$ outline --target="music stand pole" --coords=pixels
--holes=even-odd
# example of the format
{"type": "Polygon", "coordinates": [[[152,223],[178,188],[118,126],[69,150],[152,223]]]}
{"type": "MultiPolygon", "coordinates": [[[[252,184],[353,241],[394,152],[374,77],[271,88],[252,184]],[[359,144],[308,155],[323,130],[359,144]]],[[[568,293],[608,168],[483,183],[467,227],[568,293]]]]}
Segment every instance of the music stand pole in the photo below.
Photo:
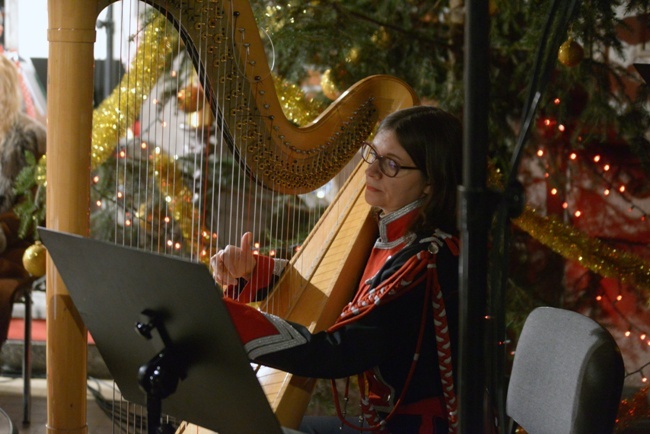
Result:
{"type": "Polygon", "coordinates": [[[470,0],[466,5],[465,32],[465,67],[464,76],[465,88],[463,150],[464,155],[463,184],[459,189],[459,212],[461,239],[460,299],[459,306],[460,339],[458,387],[459,434],[483,433],[486,364],[491,355],[486,349],[487,326],[485,318],[487,310],[487,241],[492,214],[489,206],[491,195],[486,187],[487,168],[489,87],[488,73],[489,57],[489,18],[487,1],[470,0]]]}
{"type": "Polygon", "coordinates": [[[138,375],[138,382],[141,388],[146,394],[147,420],[147,434],[172,434],[176,431],[169,424],[161,424],[162,412],[162,400],[175,392],[181,379],[186,378],[186,371],[185,364],[179,353],[175,351],[162,322],[156,314],[148,309],[141,313],[148,319],[136,323],[135,328],[137,332],[148,340],[158,341],[163,348],[156,356],[139,368],[138,375]]]}

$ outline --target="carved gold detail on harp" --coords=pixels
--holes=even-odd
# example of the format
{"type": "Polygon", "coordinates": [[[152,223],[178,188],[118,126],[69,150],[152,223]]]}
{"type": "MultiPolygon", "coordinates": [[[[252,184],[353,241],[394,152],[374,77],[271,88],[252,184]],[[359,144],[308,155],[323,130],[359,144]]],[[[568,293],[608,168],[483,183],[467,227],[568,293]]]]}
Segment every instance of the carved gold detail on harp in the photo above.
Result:
{"type": "Polygon", "coordinates": [[[369,77],[353,86],[309,125],[298,127],[285,117],[276,93],[264,46],[249,3],[242,1],[198,0],[176,1],[146,1],[151,5],[161,10],[178,28],[206,90],[206,95],[220,126],[225,125],[225,138],[256,180],[267,187],[280,193],[297,194],[312,191],[328,182],[349,162],[358,150],[360,142],[368,137],[382,113],[393,111],[400,106],[412,104],[418,99],[407,85],[394,77],[382,76],[369,77]]]}

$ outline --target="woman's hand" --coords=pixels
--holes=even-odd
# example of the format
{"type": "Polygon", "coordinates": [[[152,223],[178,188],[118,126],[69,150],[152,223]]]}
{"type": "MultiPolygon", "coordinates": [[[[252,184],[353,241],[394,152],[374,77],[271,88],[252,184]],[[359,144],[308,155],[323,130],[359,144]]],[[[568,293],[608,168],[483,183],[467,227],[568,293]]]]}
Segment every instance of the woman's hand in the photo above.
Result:
{"type": "Polygon", "coordinates": [[[221,250],[211,258],[210,262],[213,272],[213,276],[216,282],[223,286],[237,284],[240,277],[248,278],[253,271],[256,265],[256,259],[251,248],[252,236],[252,232],[246,232],[241,239],[241,247],[230,245],[221,250]]]}

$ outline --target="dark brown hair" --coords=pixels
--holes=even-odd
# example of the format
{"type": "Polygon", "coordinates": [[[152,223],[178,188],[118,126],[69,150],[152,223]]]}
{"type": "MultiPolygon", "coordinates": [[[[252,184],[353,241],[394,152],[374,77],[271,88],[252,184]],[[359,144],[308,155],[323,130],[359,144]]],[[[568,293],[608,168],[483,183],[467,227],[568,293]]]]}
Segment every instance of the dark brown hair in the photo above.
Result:
{"type": "Polygon", "coordinates": [[[458,118],[439,108],[428,106],[416,106],[395,112],[385,118],[381,123],[378,131],[393,131],[401,145],[425,175],[432,192],[425,200],[420,218],[416,221],[411,229],[418,233],[426,234],[437,228],[452,230],[456,228],[457,189],[462,180],[462,124],[458,118]]]}

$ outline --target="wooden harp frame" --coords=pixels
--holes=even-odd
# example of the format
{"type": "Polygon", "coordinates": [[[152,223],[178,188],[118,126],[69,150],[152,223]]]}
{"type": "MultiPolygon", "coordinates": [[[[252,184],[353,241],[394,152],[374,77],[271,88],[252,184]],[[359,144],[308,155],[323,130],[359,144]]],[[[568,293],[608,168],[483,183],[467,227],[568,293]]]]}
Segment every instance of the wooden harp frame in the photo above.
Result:
{"type": "MultiPolygon", "coordinates": [[[[275,191],[294,194],[313,190],[333,177],[357,152],[359,143],[369,135],[379,119],[400,108],[418,104],[418,99],[408,85],[391,76],[374,76],[361,81],[347,91],[309,126],[297,127],[283,116],[254,17],[248,3],[240,0],[153,0],[144,2],[157,8],[179,29],[197,70],[207,84],[210,104],[218,119],[234,131],[246,131],[228,137],[238,156],[258,182],[275,191]],[[244,80],[236,84],[218,79],[240,71],[244,80]],[[234,31],[224,32],[220,20],[235,22],[234,31]],[[227,110],[224,103],[228,98],[236,103],[227,110]],[[232,37],[235,43],[219,44],[232,37]]],[[[114,1],[108,0],[48,0],[49,27],[48,34],[49,47],[47,101],[48,164],[46,218],[49,229],[85,235],[89,234],[89,216],[95,26],[99,13],[114,1]]],[[[310,325],[313,330],[327,328],[349,296],[340,292],[343,281],[339,276],[326,284],[316,283],[317,276],[359,272],[364,260],[350,261],[335,251],[343,249],[348,254],[361,247],[367,248],[374,238],[374,232],[367,232],[369,210],[362,198],[364,184],[363,171],[358,169],[337,197],[345,204],[346,213],[328,212],[311,234],[292,270],[284,280],[292,285],[298,279],[318,296],[306,298],[290,296],[283,302],[286,316],[310,325]],[[323,245],[338,260],[331,266],[323,245]],[[305,312],[320,311],[318,318],[305,318],[305,312]],[[343,215],[353,217],[354,224],[345,225],[343,215]],[[310,239],[314,249],[306,248],[310,239]]],[[[52,261],[47,259],[47,433],[84,434],[88,432],[86,418],[87,331],[52,261]]],[[[310,392],[297,380],[283,380],[276,396],[285,395],[306,405],[310,392]]],[[[302,413],[285,402],[274,403],[280,423],[290,427],[296,425],[302,413]]]]}

